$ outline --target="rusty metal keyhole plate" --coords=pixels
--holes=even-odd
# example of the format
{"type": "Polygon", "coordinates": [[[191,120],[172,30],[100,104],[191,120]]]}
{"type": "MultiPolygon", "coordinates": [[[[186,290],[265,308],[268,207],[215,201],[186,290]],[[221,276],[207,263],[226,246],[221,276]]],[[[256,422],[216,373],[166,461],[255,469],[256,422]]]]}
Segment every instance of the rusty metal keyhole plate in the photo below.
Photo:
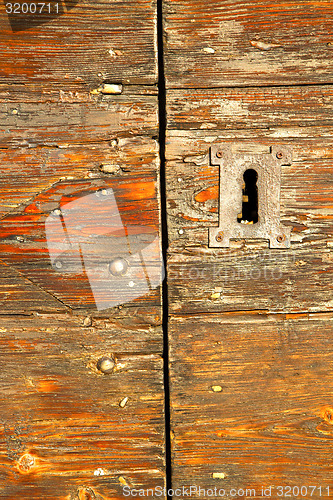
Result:
{"type": "Polygon", "coordinates": [[[209,247],[230,247],[230,239],[268,239],[270,248],[289,248],[291,228],[280,224],[280,201],[281,165],[291,165],[292,158],[291,149],[287,147],[272,147],[269,154],[257,154],[234,152],[230,144],[218,144],[211,147],[210,152],[212,165],[219,165],[220,169],[219,204],[219,227],[209,228],[209,247]],[[258,207],[258,220],[255,224],[239,223],[237,218],[242,210],[242,194],[244,179],[244,172],[249,169],[257,171],[258,207]]]}

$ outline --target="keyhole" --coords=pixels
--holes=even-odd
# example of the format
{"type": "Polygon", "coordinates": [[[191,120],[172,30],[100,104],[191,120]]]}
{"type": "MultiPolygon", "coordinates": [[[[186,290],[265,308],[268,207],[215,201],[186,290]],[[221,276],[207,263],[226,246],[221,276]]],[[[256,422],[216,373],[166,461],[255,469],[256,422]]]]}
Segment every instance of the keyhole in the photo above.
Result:
{"type": "Polygon", "coordinates": [[[244,180],[242,195],[242,213],[238,214],[237,221],[244,224],[254,224],[258,222],[258,195],[257,182],[258,176],[257,172],[253,169],[249,169],[244,172],[243,178],[244,180]]]}

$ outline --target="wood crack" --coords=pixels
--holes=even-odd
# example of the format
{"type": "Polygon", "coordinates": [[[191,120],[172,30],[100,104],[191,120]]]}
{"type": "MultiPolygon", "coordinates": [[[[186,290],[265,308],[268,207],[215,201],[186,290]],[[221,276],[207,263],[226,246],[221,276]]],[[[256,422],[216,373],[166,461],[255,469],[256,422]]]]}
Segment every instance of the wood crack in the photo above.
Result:
{"type": "Polygon", "coordinates": [[[45,293],[54,299],[65,307],[70,311],[72,311],[72,308],[48,291],[44,289],[34,282],[21,272],[7,263],[2,259],[0,259],[0,262],[14,272],[15,272],[21,277],[36,288],[41,291],[45,293]]]}
{"type": "Polygon", "coordinates": [[[174,313],[170,313],[170,318],[175,319],[180,318],[178,319],[184,318],[221,317],[229,315],[232,316],[238,316],[242,315],[247,316],[251,316],[256,315],[265,317],[272,316],[285,316],[285,319],[291,319],[287,317],[289,316],[293,317],[298,316],[316,316],[323,315],[328,317],[333,314],[333,310],[322,310],[316,311],[304,310],[294,311],[296,310],[284,311],[274,311],[262,309],[251,309],[247,310],[230,310],[218,312],[208,311],[203,312],[199,313],[193,312],[174,313]]]}
{"type": "Polygon", "coordinates": [[[285,84],[251,85],[241,85],[219,86],[202,86],[198,87],[186,86],[185,85],[181,87],[177,86],[167,86],[167,92],[171,90],[180,90],[189,91],[194,90],[192,91],[199,90],[214,90],[214,89],[218,90],[243,89],[261,89],[280,88],[307,87],[311,87],[332,86],[333,82],[307,83],[300,83],[296,82],[298,83],[285,84]]]}

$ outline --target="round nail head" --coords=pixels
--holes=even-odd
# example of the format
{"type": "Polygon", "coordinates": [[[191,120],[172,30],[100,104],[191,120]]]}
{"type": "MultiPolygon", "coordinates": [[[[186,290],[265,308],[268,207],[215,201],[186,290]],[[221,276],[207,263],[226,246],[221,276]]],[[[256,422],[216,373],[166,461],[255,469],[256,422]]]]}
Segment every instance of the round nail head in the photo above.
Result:
{"type": "Polygon", "coordinates": [[[114,369],[115,365],[115,363],[114,359],[110,357],[104,356],[98,360],[97,367],[102,373],[107,374],[112,373],[114,369]]]}
{"type": "Polygon", "coordinates": [[[128,267],[128,263],[127,262],[124,258],[118,257],[111,261],[109,265],[109,269],[110,273],[114,276],[119,276],[124,275],[127,271],[128,267]]]}

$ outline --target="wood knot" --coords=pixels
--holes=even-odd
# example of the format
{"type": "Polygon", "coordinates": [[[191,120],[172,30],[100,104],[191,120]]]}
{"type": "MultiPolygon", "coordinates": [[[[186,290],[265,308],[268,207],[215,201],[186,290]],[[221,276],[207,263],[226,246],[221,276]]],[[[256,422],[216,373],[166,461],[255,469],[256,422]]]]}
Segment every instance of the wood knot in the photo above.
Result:
{"type": "Polygon", "coordinates": [[[324,408],[322,412],[322,417],[328,424],[333,425],[333,409],[331,408],[324,408]]]}
{"type": "Polygon", "coordinates": [[[92,500],[96,499],[95,493],[94,492],[91,488],[81,487],[80,487],[77,492],[77,499],[80,500],[92,500]]]}
{"type": "Polygon", "coordinates": [[[20,472],[25,473],[29,473],[35,467],[36,463],[36,461],[34,457],[28,453],[26,453],[19,459],[18,466],[20,472]]]}

